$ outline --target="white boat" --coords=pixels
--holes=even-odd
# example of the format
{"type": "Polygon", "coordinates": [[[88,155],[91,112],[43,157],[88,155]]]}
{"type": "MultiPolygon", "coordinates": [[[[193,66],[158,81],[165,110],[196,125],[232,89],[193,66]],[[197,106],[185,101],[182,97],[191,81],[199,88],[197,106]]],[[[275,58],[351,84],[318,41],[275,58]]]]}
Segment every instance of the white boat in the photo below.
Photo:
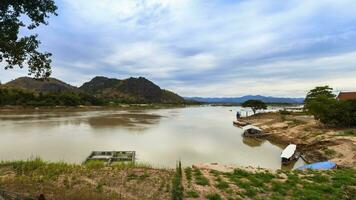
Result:
{"type": "Polygon", "coordinates": [[[290,144],[282,151],[281,155],[282,163],[288,163],[298,158],[296,151],[296,147],[298,147],[294,144],[290,144]]]}

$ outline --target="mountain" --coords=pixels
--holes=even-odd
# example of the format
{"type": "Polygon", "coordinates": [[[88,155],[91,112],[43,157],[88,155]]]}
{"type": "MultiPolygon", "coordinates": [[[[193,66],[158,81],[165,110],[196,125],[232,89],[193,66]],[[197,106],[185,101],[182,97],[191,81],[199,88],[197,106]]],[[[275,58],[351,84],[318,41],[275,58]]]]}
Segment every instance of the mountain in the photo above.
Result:
{"type": "Polygon", "coordinates": [[[78,93],[79,89],[64,82],[54,78],[49,78],[45,80],[41,80],[35,79],[28,77],[20,77],[5,84],[1,85],[1,87],[14,88],[26,90],[37,93],[65,93],[69,92],[78,93]]]}
{"type": "Polygon", "coordinates": [[[113,78],[109,78],[101,76],[97,76],[88,82],[84,83],[79,89],[84,92],[91,94],[97,97],[107,99],[118,102],[133,103],[180,103],[184,102],[184,99],[178,95],[170,91],[164,90],[152,82],[143,77],[135,78],[132,77],[127,79],[121,80],[113,78]]]}
{"type": "Polygon", "coordinates": [[[195,101],[207,103],[242,103],[248,100],[254,99],[255,100],[260,100],[266,103],[289,103],[300,104],[304,102],[304,98],[291,98],[273,97],[269,96],[253,95],[248,95],[246,96],[239,97],[223,98],[217,98],[211,97],[213,98],[195,97],[187,97],[184,99],[195,101]]]}

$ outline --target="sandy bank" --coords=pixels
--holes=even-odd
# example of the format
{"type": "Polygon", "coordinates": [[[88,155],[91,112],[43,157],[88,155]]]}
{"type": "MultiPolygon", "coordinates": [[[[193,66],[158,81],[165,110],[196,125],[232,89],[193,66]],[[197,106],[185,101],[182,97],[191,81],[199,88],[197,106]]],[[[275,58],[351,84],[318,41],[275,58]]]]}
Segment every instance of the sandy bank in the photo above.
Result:
{"type": "Polygon", "coordinates": [[[307,161],[310,162],[329,160],[336,162],[340,166],[356,168],[356,137],[351,135],[340,135],[345,129],[338,129],[326,127],[311,116],[307,115],[282,115],[279,113],[262,113],[242,119],[242,121],[248,122],[261,128],[266,132],[271,134],[267,139],[273,143],[286,145],[290,143],[298,144],[298,149],[304,154],[307,161]]]}

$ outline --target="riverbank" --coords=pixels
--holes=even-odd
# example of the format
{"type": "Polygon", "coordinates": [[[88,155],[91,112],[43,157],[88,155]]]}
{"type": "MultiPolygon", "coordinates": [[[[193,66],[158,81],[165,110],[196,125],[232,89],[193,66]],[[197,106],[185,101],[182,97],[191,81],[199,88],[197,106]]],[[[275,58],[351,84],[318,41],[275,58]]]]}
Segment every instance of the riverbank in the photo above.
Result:
{"type": "MultiPolygon", "coordinates": [[[[46,199],[55,200],[74,200],[138,199],[158,199],[162,200],[171,199],[174,171],[173,169],[155,169],[148,165],[119,165],[107,167],[95,161],[84,166],[61,163],[46,163],[39,159],[27,161],[5,162],[0,163],[0,189],[30,197],[35,197],[41,194],[45,195],[46,199]]],[[[252,170],[235,168],[227,172],[196,166],[184,168],[182,172],[182,184],[184,188],[184,199],[287,199],[355,199],[356,169],[342,169],[327,171],[284,171],[278,170],[274,172],[263,169],[256,169],[252,170]]]]}
{"type": "Polygon", "coordinates": [[[330,160],[338,164],[339,166],[356,168],[356,129],[341,129],[326,127],[311,116],[303,114],[290,114],[284,115],[280,113],[262,113],[242,119],[242,121],[250,123],[263,129],[267,133],[271,134],[267,139],[273,143],[285,145],[293,143],[298,145],[298,150],[302,152],[305,158],[309,162],[315,162],[319,161],[330,160]]]}

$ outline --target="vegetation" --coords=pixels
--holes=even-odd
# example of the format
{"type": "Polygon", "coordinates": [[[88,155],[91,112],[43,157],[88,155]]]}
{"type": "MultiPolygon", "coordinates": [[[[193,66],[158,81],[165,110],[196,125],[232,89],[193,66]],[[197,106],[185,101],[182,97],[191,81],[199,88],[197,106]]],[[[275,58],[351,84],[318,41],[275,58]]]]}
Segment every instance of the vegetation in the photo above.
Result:
{"type": "Polygon", "coordinates": [[[267,106],[263,101],[259,100],[249,100],[245,101],[243,104],[242,102],[242,107],[250,107],[254,113],[255,114],[257,110],[266,109],[267,109],[267,106]]]}
{"type": "Polygon", "coordinates": [[[0,6],[0,62],[5,61],[7,64],[4,69],[10,69],[16,66],[23,67],[25,62],[29,68],[29,74],[33,75],[37,78],[47,78],[51,73],[51,60],[50,58],[51,54],[47,52],[43,53],[39,52],[38,49],[40,42],[37,38],[37,35],[33,35],[20,37],[20,27],[27,27],[30,31],[42,24],[48,25],[46,20],[50,14],[57,15],[56,11],[57,8],[53,0],[38,0],[24,1],[2,0],[0,6]],[[30,23],[26,25],[24,16],[28,17],[30,23]]]}
{"type": "Polygon", "coordinates": [[[183,98],[176,94],[170,91],[162,89],[158,86],[152,82],[143,77],[135,78],[130,78],[121,80],[117,79],[98,76],[94,78],[88,82],[84,83],[79,89],[82,91],[92,95],[106,99],[111,102],[116,103],[161,103],[180,104],[185,102],[183,98]]]}
{"type": "Polygon", "coordinates": [[[195,183],[199,185],[205,186],[209,185],[209,181],[202,173],[198,168],[194,168],[193,171],[194,176],[195,180],[195,183]]]}
{"type": "Polygon", "coordinates": [[[64,93],[42,93],[36,94],[32,92],[27,91],[18,89],[0,88],[0,106],[11,105],[34,106],[67,106],[90,105],[103,105],[104,101],[100,99],[87,94],[81,93],[72,93],[68,92],[64,93]]]}
{"type": "Polygon", "coordinates": [[[329,126],[340,127],[347,127],[356,126],[356,100],[341,101],[337,100],[332,92],[332,88],[326,86],[321,87],[317,87],[309,92],[308,93],[305,100],[305,106],[304,108],[318,120],[324,124],[329,126]]]}
{"type": "Polygon", "coordinates": [[[346,130],[338,133],[338,136],[356,136],[356,130],[349,129],[351,130],[346,130]]]}
{"type": "Polygon", "coordinates": [[[176,168],[176,171],[173,177],[172,182],[172,200],[183,200],[184,196],[184,190],[182,182],[183,173],[182,170],[181,162],[179,161],[176,168]]]}
{"type": "MultiPolygon", "coordinates": [[[[95,199],[124,199],[128,197],[135,199],[183,199],[183,184],[181,164],[178,163],[175,172],[163,169],[154,169],[150,167],[141,167],[133,165],[106,166],[96,163],[82,166],[63,163],[47,163],[37,158],[33,160],[8,162],[0,162],[0,185],[4,189],[19,193],[26,193],[36,196],[41,192],[53,199],[84,199],[88,200],[95,199]]],[[[193,177],[205,175],[205,179],[213,180],[214,183],[207,185],[201,185],[197,183],[184,193],[186,198],[226,199],[311,199],[315,200],[350,199],[356,199],[356,169],[340,169],[328,171],[316,171],[312,170],[302,171],[278,171],[274,173],[262,170],[255,172],[251,172],[239,169],[229,172],[209,171],[193,168],[193,177]]]]}

